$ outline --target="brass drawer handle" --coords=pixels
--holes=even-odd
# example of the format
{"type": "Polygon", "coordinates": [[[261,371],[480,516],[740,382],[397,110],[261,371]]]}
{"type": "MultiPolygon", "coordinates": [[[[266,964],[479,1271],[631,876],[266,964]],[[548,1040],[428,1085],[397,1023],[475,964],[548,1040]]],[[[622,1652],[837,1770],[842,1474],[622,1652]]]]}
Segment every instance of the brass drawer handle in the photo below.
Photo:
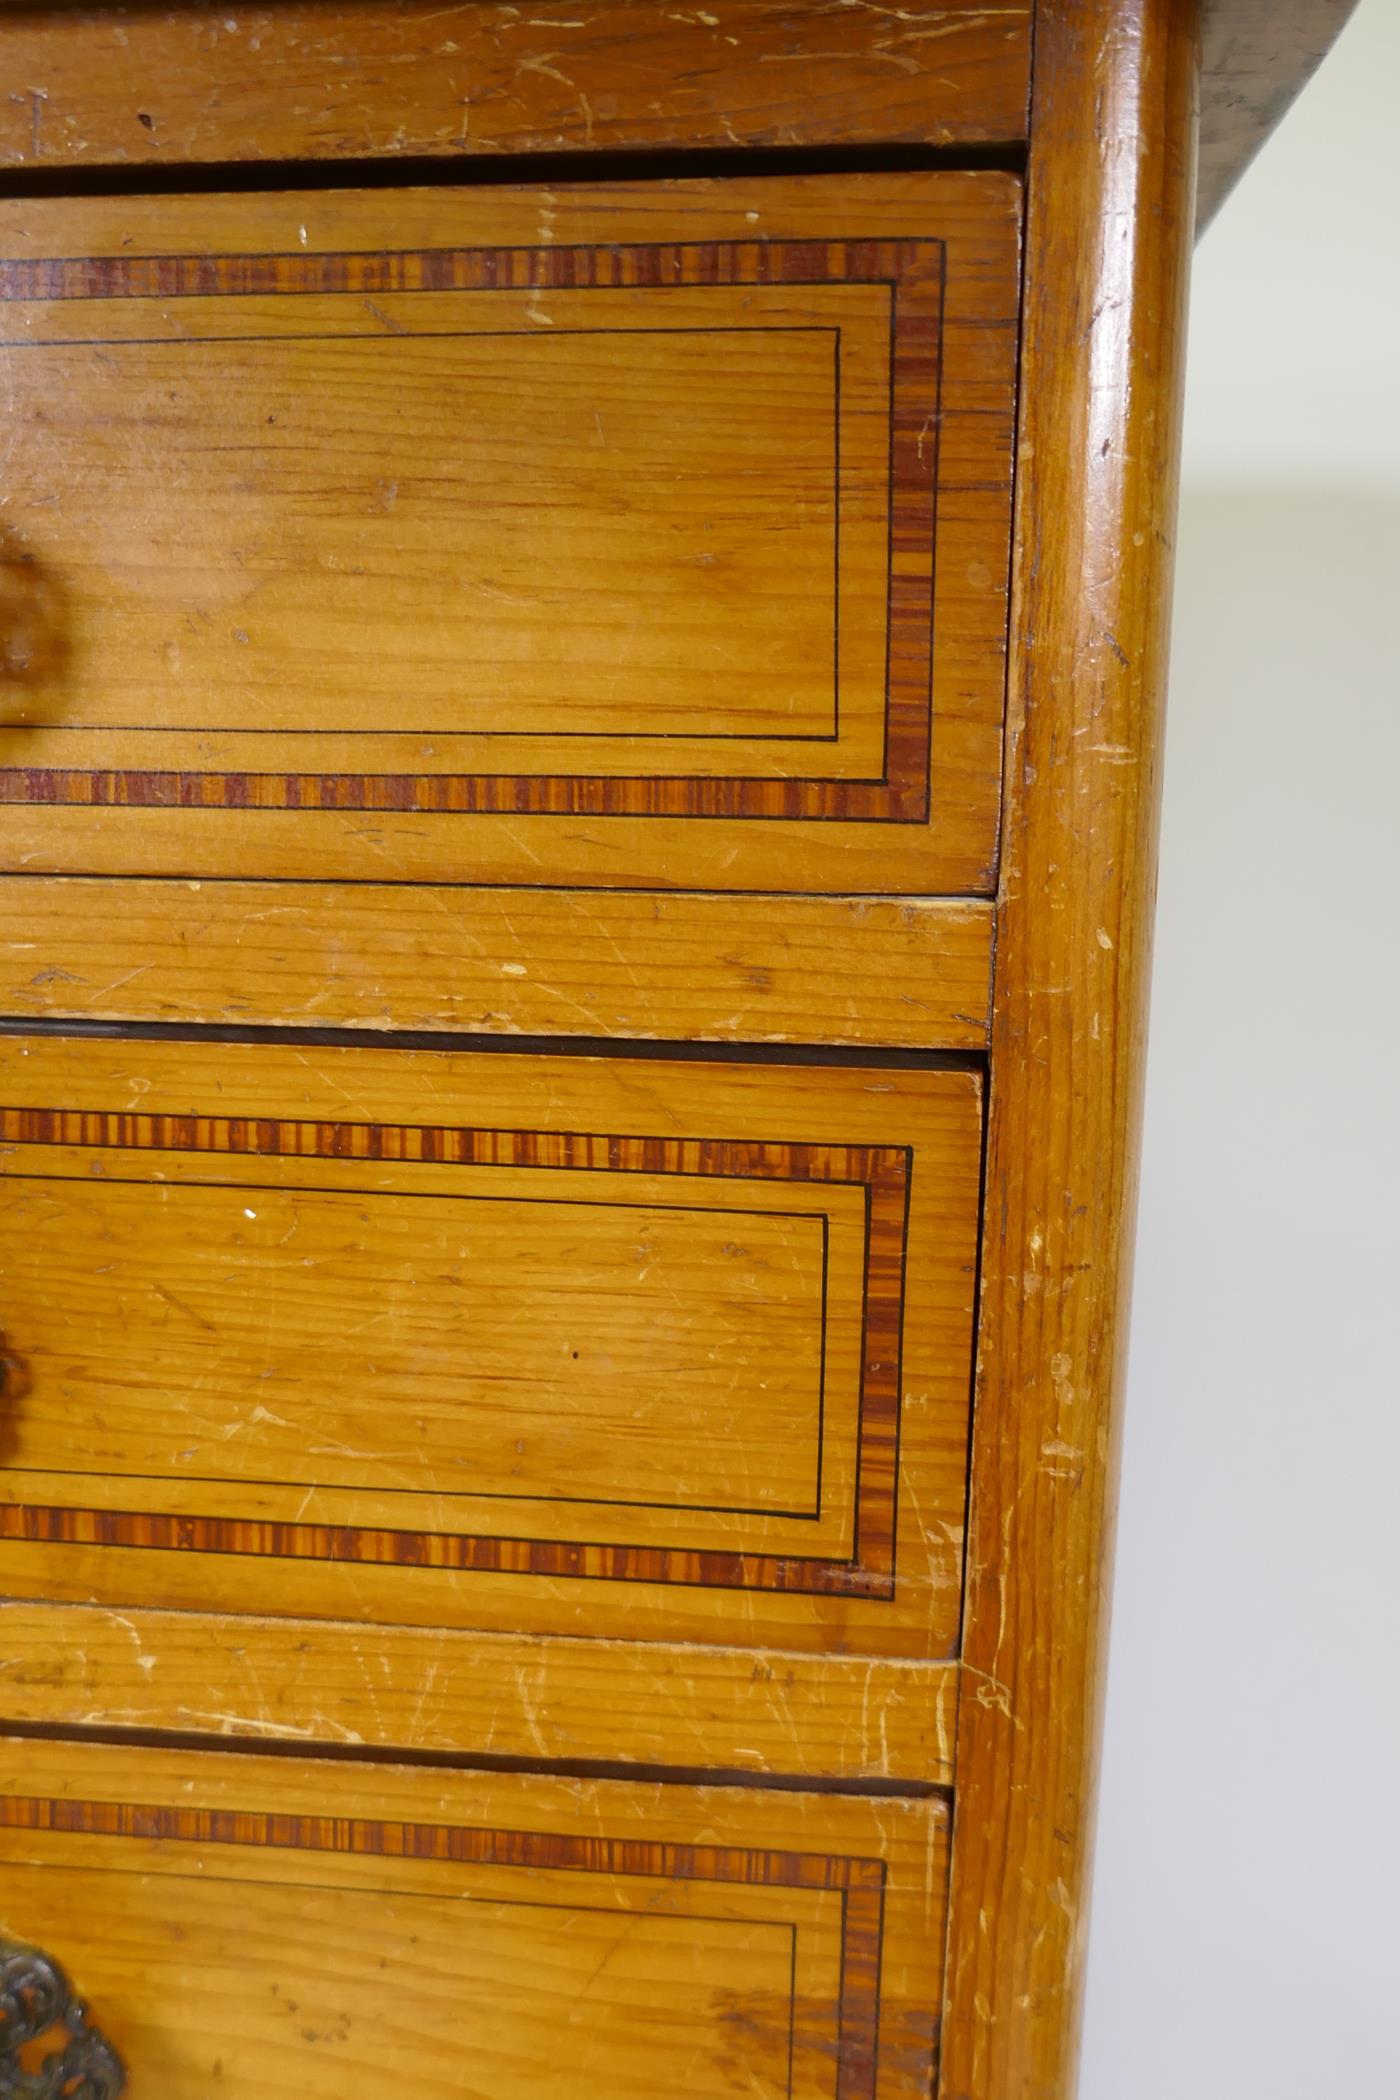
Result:
{"type": "Polygon", "coordinates": [[[89,2022],[86,2005],[76,1996],[62,1968],[42,1951],[0,1938],[0,2100],[115,2100],[127,2087],[123,2063],[100,2031],[89,2022]],[[51,2051],[38,2062],[32,2048],[57,2029],[51,2051]],[[21,2063],[22,2053],[29,2056],[29,2067],[21,2063]]]}

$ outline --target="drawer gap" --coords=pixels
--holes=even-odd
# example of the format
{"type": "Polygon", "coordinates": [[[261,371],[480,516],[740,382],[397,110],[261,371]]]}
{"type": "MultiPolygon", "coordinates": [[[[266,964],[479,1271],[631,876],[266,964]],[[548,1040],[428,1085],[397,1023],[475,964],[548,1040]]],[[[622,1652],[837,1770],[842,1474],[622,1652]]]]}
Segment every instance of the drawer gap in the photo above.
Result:
{"type": "Polygon", "coordinates": [[[514,1036],[505,1038],[434,1031],[125,1021],[101,1022],[59,1018],[0,1017],[0,1037],[115,1042],[190,1043],[443,1052],[464,1056],[562,1056],[769,1067],[984,1072],[987,1060],[983,1052],[779,1043],[643,1040],[596,1037],[514,1036]]]}
{"type": "Polygon", "coordinates": [[[770,147],[580,150],[540,154],[513,153],[462,157],[422,156],[167,163],[65,168],[9,168],[0,181],[0,198],[181,195],[414,188],[481,188],[519,184],[609,183],[694,178],[730,179],[769,175],[830,175],[989,171],[1023,175],[1028,162],[1024,141],[988,143],[782,146],[770,147]]]}
{"type": "Polygon", "coordinates": [[[742,1787],[747,1791],[818,1794],[857,1799],[953,1801],[951,1786],[914,1777],[852,1779],[807,1772],[755,1771],[750,1767],[714,1765],[689,1766],[604,1758],[543,1758],[475,1751],[449,1752],[399,1746],[391,1743],[357,1745],[337,1742],[216,1736],[193,1730],[0,1721],[0,1741],[102,1745],[116,1748],[206,1752],[250,1758],[304,1761],[310,1753],[319,1761],[356,1766],[388,1766],[459,1773],[512,1774],[678,1786],[742,1787]]]}

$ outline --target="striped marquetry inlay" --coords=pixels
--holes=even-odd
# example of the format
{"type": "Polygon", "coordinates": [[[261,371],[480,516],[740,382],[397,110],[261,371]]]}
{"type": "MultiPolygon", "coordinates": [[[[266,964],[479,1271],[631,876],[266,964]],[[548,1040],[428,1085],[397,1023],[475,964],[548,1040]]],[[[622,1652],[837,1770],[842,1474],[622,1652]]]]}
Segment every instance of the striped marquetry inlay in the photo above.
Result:
{"type": "Polygon", "coordinates": [[[92,1583],[113,1600],[179,1605],[212,1593],[306,1609],[595,1633],[645,1626],[673,1638],[711,1617],[744,1640],[818,1643],[833,1611],[884,1652],[944,1653],[956,1625],[967,1430],[981,1096],[971,1071],[855,1071],[669,1060],[34,1039],[10,1046],[10,1098],[0,1106],[0,1239],[12,1395],[0,1496],[0,1575],[17,1559],[35,1582],[92,1583]]]}
{"type": "Polygon", "coordinates": [[[76,1948],[92,2013],[128,2063],[134,2095],[147,2084],[168,2100],[266,2100],[386,2089],[407,2048],[422,2090],[484,2090],[523,2100],[647,2100],[664,2093],[718,2100],[738,2089],[764,2100],[924,2100],[932,2071],[934,2036],[921,2006],[940,1959],[946,1877],[947,1810],[937,1801],[872,1801],[682,1785],[653,1786],[319,1765],[315,1761],[59,1745],[42,1788],[28,1784],[19,1745],[0,1757],[0,1859],[4,1912],[42,1945],[76,1948]]]}
{"type": "Polygon", "coordinates": [[[204,201],[193,241],[178,200],[150,199],[117,229],[103,203],[65,207],[60,246],[44,253],[44,210],[0,246],[0,344],[13,387],[3,582],[25,655],[0,731],[0,850],[29,871],[70,833],[83,844],[54,863],[70,873],[299,876],[787,891],[971,891],[988,887],[996,835],[1009,539],[1017,191],[1002,176],[553,191],[494,190],[312,200],[204,201]]]}
{"type": "MultiPolygon", "coordinates": [[[[195,1461],[212,1466],[249,1429],[274,1469],[280,1449],[302,1465],[295,1480],[256,1478],[255,1486],[301,1502],[334,1494],[335,1465],[306,1468],[302,1430],[270,1412],[269,1380],[304,1414],[316,1375],[276,1328],[277,1264],[297,1283],[294,1336],[325,1329],[317,1348],[342,1397],[337,1442],[357,1435],[336,1338],[348,1330],[362,1361],[384,1348],[373,1332],[390,1311],[361,1327],[351,1295],[318,1304],[318,1270],[334,1261],[337,1281],[379,1298],[399,1284],[391,1234],[406,1227],[418,1265],[402,1275],[417,1318],[434,1281],[422,1253],[475,1270],[464,1322],[451,1302],[469,1283],[459,1272],[431,1316],[442,1324],[436,1375],[462,1395],[458,1442],[413,1488],[435,1515],[452,1491],[468,1502],[462,1473],[492,1476],[480,1499],[552,1505],[563,1524],[571,1505],[638,1512],[663,1532],[668,1512],[681,1519],[774,1516],[793,1539],[828,1537],[826,1551],[777,1555],[743,1548],[365,1526],[349,1520],[355,1504],[404,1477],[411,1453],[367,1454],[341,1490],[340,1520],[315,1522],[178,1509],[19,1505],[0,1508],[0,1536],[31,1540],[635,1581],[892,1596],[910,1149],[482,1129],[0,1107],[0,1140],[7,1148],[161,1156],[143,1180],[101,1165],[102,1210],[89,1258],[83,1249],[87,1190],[74,1203],[59,1179],[11,1173],[18,1262],[33,1274],[36,1316],[46,1277],[90,1275],[87,1331],[53,1339],[104,1393],[99,1436],[114,1436],[122,1394],[150,1363],[150,1339],[130,1319],[147,1291],[191,1326],[250,1352],[239,1367],[242,1401],[195,1461]],[[693,1376],[692,1416],[670,1429],[652,1503],[628,1428],[638,1393],[615,1378],[627,1342],[614,1331],[594,1390],[575,1395],[568,1377],[590,1330],[567,1322],[593,1266],[601,1310],[625,1319],[624,1286],[646,1331],[631,1342],[661,1356],[667,1298],[704,1323],[706,1269],[731,1272],[707,1315],[746,1320],[722,1358],[723,1398],[693,1376]],[[560,1491],[478,1449],[482,1415],[520,1378],[539,1386],[537,1433],[564,1447],[572,1402],[596,1415],[588,1455],[560,1448],[560,1491]],[[352,1183],[237,1176],[225,1161],[362,1162],[464,1170],[441,1193],[415,1178],[396,1199],[382,1172],[373,1196],[352,1183]],[[495,1309],[506,1349],[497,1375],[467,1380],[446,1360],[495,1309]],[[117,1292],[104,1292],[97,1252],[115,1228],[128,1245],[117,1292]],[[147,1274],[141,1251],[157,1215],[177,1221],[178,1236],[147,1274]],[[779,1321],[757,1264],[798,1304],[799,1317],[779,1321]],[[727,1458],[707,1475],[709,1495],[676,1480],[697,1459],[727,1458]],[[282,1250],[321,1227],[308,1273],[282,1250]],[[735,1459],[752,1417],[771,1410],[778,1422],[735,1459]],[[352,1249],[339,1222],[347,1212],[370,1227],[363,1249],[352,1249]],[[239,1292],[218,1296],[211,1269],[234,1263],[239,1292]],[[221,1179],[189,1179],[190,1160],[218,1160],[221,1179]],[[859,1283],[843,1307],[840,1271],[850,1263],[859,1283]],[[542,1358],[531,1349],[547,1311],[554,1316],[542,1358]],[[795,1356],[806,1376],[786,1395],[781,1383],[795,1356]],[[792,1438],[810,1445],[810,1468],[793,1464],[792,1438]],[[854,1194],[855,1204],[826,1208],[825,1190],[854,1194]],[[765,1314],[775,1330],[772,1351],[761,1350],[765,1314]],[[260,1264],[242,1251],[270,1239],[260,1264]],[[487,1185],[498,1171],[518,1197],[487,1185]]],[[[167,1441],[161,1475],[127,1471],[98,1446],[93,1472],[156,1489],[177,1478],[240,1492],[246,1473],[195,1474],[167,1441]]],[[[52,1469],[72,1479],[72,1362],[52,1422],[52,1469]]],[[[14,1457],[32,1471],[45,1469],[40,1407],[30,1404],[14,1457]]],[[[375,1414],[403,1400],[385,1366],[366,1364],[375,1414]]],[[[716,1357],[724,1336],[701,1328],[694,1353],[716,1357]]],[[[415,1394],[423,1374],[405,1359],[398,1374],[415,1394]]],[[[132,1426],[151,1465],[149,1433],[132,1426]]]]}

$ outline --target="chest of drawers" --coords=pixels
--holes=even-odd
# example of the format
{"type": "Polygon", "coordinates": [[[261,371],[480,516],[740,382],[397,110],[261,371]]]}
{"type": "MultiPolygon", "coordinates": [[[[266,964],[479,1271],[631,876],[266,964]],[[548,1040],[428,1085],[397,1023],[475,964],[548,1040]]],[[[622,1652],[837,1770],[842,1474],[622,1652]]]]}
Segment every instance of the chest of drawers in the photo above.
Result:
{"type": "Polygon", "coordinates": [[[1200,23],[1174,0],[557,10],[318,5],[28,8],[0,26],[16,87],[0,120],[0,354],[8,400],[0,561],[0,1142],[4,1355],[0,1608],[0,2093],[245,2100],[308,2094],[1019,2100],[1070,2093],[1135,1139],[1200,23]]]}

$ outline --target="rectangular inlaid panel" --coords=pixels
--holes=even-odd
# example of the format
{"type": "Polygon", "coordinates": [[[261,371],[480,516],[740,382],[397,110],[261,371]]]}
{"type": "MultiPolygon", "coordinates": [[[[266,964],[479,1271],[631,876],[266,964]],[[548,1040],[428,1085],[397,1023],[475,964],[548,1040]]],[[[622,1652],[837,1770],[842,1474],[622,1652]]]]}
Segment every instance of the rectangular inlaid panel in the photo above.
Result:
{"type": "Polygon", "coordinates": [[[946,1878],[946,1812],[941,1804],[442,1774],[79,1746],[0,1745],[0,1929],[61,1959],[129,2069],[131,2100],[275,2100],[373,2091],[488,2092],[497,2100],[610,2100],[751,2093],[758,2100],[917,2100],[931,2090],[946,1878]]]}
{"type": "Polygon", "coordinates": [[[33,1039],[6,1043],[0,1118],[8,1391],[0,1533],[31,1595],[188,1603],[551,1632],[696,1637],[927,1656],[946,1653],[957,1625],[981,1110],[976,1075],[534,1056],[33,1039]]]}
{"type": "Polygon", "coordinates": [[[987,886],[995,849],[1007,568],[1018,191],[1009,177],[943,175],[563,192],[490,191],[211,199],[209,211],[175,199],[66,202],[0,217],[0,348],[14,402],[1,579],[9,605],[9,701],[0,735],[0,836],[10,868],[656,887],[965,891],[987,886]]]}
{"type": "MultiPolygon", "coordinates": [[[[204,1184],[105,1174],[97,1206],[82,1181],[16,1175],[7,1191],[29,1364],[53,1366],[16,1423],[9,1458],[24,1469],[69,1471],[76,1439],[93,1469],[139,1481],[173,1476],[215,1487],[281,1483],[325,1494],[345,1522],[361,1490],[525,1504],[632,1507],[679,1516],[712,1510],[812,1523],[827,1500],[850,1498],[822,1478],[824,1378],[849,1384],[859,1346],[860,1305],[833,1308],[828,1275],[859,1252],[835,1246],[830,1212],[777,1207],[758,1178],[730,1178],[719,1166],[721,1200],[667,1192],[665,1172],[641,1177],[651,1199],[632,1203],[586,1171],[535,1169],[499,1195],[495,1167],[458,1195],[246,1179],[204,1184]],[[172,1443],[168,1393],[185,1385],[198,1402],[172,1443]],[[191,1354],[205,1358],[195,1386],[191,1354]]],[[[0,1115],[0,1138],[22,1142],[30,1121],[0,1115]]],[[[155,1151],[179,1150],[185,1132],[156,1129],[155,1151]]]]}

